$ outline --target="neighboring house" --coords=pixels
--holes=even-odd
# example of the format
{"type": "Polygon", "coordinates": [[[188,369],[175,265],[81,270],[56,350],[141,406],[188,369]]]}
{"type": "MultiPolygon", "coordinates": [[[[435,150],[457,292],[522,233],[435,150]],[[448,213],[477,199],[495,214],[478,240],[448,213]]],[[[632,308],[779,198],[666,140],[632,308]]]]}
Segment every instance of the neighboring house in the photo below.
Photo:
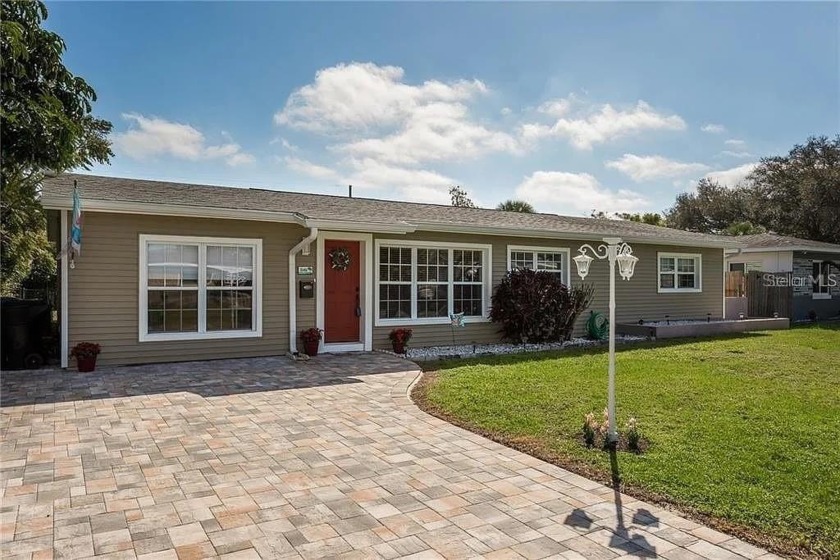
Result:
{"type": "MultiPolygon", "coordinates": [[[[492,290],[511,267],[525,267],[554,272],[567,284],[580,283],[570,259],[584,242],[597,246],[605,236],[619,236],[631,245],[639,261],[632,281],[617,281],[617,320],[723,317],[724,249],[739,246],[734,240],[629,222],[251,189],[218,187],[68,174],[44,181],[41,199],[56,232],[60,220],[66,233],[74,180],[78,181],[84,215],[82,250],[73,270],[62,260],[62,356],[67,365],[67,347],[84,340],[102,344],[101,363],[120,364],[282,354],[297,348],[299,331],[315,325],[325,331],[323,351],[347,351],[389,348],[388,333],[397,326],[414,329],[413,346],[497,341],[499,328],[488,320],[492,290]],[[467,327],[452,332],[449,313],[465,313],[467,327]]],[[[608,263],[596,260],[586,281],[597,286],[592,310],[608,311],[608,263]]],[[[583,317],[575,332],[582,334],[583,317]]]]}
{"type": "Polygon", "coordinates": [[[727,250],[726,262],[728,272],[743,272],[760,271],[774,273],[790,273],[790,281],[793,297],[792,320],[807,320],[812,310],[819,318],[830,318],[840,316],[840,245],[802,239],[768,233],[732,238],[745,244],[743,248],[727,250]]]}

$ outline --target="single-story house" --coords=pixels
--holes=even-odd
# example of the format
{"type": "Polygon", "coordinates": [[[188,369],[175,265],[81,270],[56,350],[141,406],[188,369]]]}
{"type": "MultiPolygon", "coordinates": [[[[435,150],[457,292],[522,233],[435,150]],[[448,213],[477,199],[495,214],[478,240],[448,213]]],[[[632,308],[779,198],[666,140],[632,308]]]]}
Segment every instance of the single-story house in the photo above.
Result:
{"type": "Polygon", "coordinates": [[[734,239],[742,242],[744,246],[736,249],[728,249],[726,253],[727,271],[748,273],[754,271],[770,273],[779,273],[777,283],[781,283],[785,277],[781,274],[788,273],[793,299],[791,320],[807,320],[812,311],[820,318],[840,317],[840,245],[768,233],[755,235],[741,236],[734,239]]]}
{"type": "MultiPolygon", "coordinates": [[[[333,352],[389,348],[389,332],[396,327],[413,328],[412,346],[498,342],[498,327],[488,320],[492,290],[509,269],[525,267],[557,273],[567,285],[580,282],[571,259],[585,242],[597,247],[605,237],[619,237],[630,244],[639,260],[631,281],[617,281],[617,322],[724,316],[724,250],[740,246],[731,239],[623,221],[524,213],[257,189],[208,186],[84,175],[64,174],[44,180],[41,200],[58,239],[67,239],[74,184],[77,180],[84,215],[81,253],[70,268],[67,258],[61,262],[61,300],[62,366],[68,366],[68,349],[82,340],[102,344],[101,363],[123,364],[284,354],[297,349],[300,330],[314,326],[325,331],[321,350],[333,352]],[[465,313],[465,328],[452,329],[449,314],[465,313]]],[[[592,309],[607,312],[609,295],[607,262],[595,261],[586,280],[597,288],[592,309]]],[[[576,328],[582,334],[584,317],[576,328]]]]}

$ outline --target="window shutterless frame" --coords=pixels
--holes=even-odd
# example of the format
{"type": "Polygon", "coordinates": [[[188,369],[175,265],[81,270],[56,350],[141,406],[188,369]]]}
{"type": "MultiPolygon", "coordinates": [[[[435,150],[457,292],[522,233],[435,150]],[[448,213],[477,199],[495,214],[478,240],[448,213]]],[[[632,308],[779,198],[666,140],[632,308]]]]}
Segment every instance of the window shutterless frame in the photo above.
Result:
{"type": "Polygon", "coordinates": [[[482,251],[482,316],[465,316],[465,322],[469,323],[489,321],[489,310],[492,285],[492,246],[488,244],[480,244],[458,243],[431,241],[418,241],[383,239],[376,239],[375,244],[375,297],[374,322],[375,326],[423,325],[428,324],[450,324],[450,317],[417,317],[417,291],[419,282],[417,276],[417,249],[447,249],[451,253],[448,262],[448,295],[449,313],[453,310],[454,303],[453,260],[451,254],[453,250],[482,251]],[[393,247],[412,248],[411,278],[412,293],[411,318],[380,318],[380,251],[382,247],[393,247]]]}
{"type": "Polygon", "coordinates": [[[507,270],[512,271],[512,253],[527,253],[531,255],[533,265],[536,270],[539,253],[545,253],[562,254],[562,269],[561,271],[562,281],[566,286],[570,286],[571,274],[570,266],[571,262],[570,253],[570,249],[561,247],[548,247],[517,245],[507,245],[507,270]]]}
{"type": "Polygon", "coordinates": [[[163,341],[257,338],[262,336],[262,239],[252,239],[141,234],[139,238],[139,311],[138,316],[139,334],[138,338],[140,342],[163,341]],[[198,332],[166,332],[148,333],[148,245],[154,243],[173,244],[198,246],[198,332]],[[250,247],[253,251],[252,294],[253,303],[252,314],[252,328],[247,330],[206,331],[207,310],[206,267],[206,246],[250,247]]]}
{"type": "Polygon", "coordinates": [[[657,273],[656,280],[658,293],[702,293],[702,255],[695,253],[673,253],[659,252],[657,255],[657,273]],[[679,288],[679,276],[690,274],[683,272],[679,272],[679,259],[690,259],[694,260],[694,269],[693,274],[695,281],[694,287],[688,288],[679,288]],[[662,279],[663,274],[673,275],[673,287],[662,288],[662,279]],[[663,271],[662,266],[663,259],[673,259],[674,263],[674,270],[663,271]]]}
{"type": "Polygon", "coordinates": [[[812,284],[812,299],[832,299],[830,281],[830,275],[831,267],[830,262],[821,260],[812,260],[812,277],[814,281],[812,284]]]}

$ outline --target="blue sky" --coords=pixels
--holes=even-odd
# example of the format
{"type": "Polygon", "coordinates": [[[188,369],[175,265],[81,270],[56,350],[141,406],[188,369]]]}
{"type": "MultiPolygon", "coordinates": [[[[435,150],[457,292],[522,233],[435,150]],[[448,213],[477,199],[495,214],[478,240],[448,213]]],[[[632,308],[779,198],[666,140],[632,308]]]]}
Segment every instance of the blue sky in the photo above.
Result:
{"type": "Polygon", "coordinates": [[[358,196],[447,203],[449,184],[460,184],[484,207],[508,198],[529,199],[539,210],[579,216],[592,211],[661,211],[708,173],[729,185],[740,180],[762,156],[782,154],[811,135],[840,131],[840,5],[835,3],[337,3],[116,3],[50,2],[47,25],[67,41],[66,65],[93,84],[98,94],[95,113],[114,122],[114,159],[92,172],[109,175],[340,194],[352,183],[358,196]]]}

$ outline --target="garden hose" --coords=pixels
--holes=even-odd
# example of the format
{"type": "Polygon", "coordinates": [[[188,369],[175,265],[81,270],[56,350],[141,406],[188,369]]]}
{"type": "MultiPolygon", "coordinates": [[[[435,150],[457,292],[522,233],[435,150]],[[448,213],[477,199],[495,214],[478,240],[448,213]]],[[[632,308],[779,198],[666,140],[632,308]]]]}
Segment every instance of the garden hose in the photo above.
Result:
{"type": "Polygon", "coordinates": [[[586,323],[586,329],[588,337],[595,340],[602,340],[606,338],[609,327],[609,320],[600,312],[591,311],[588,319],[586,323]]]}

